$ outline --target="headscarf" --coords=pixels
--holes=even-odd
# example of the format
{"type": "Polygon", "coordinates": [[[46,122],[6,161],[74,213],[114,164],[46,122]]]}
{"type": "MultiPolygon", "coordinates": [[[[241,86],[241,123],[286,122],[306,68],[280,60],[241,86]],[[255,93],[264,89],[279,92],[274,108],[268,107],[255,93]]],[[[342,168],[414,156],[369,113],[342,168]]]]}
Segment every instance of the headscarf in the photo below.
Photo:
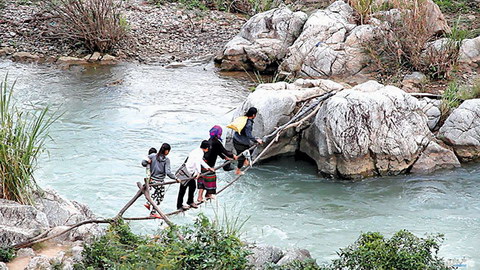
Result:
{"type": "Polygon", "coordinates": [[[220,141],[222,140],[221,135],[222,137],[222,128],[220,126],[216,125],[212,127],[209,132],[210,134],[210,138],[215,138],[215,137],[219,139],[220,141]]]}

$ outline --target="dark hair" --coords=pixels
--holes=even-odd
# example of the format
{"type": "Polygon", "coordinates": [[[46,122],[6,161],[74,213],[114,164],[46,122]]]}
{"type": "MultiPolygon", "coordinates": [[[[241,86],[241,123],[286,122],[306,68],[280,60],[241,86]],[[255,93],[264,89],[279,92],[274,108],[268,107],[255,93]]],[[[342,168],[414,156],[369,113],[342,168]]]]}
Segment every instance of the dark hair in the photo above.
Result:
{"type": "Polygon", "coordinates": [[[148,155],[152,154],[157,153],[157,152],[156,148],[153,148],[153,147],[149,149],[148,154],[148,155]]]}
{"type": "Polygon", "coordinates": [[[257,109],[254,107],[250,107],[246,113],[245,116],[250,117],[251,117],[257,114],[257,109]]]}
{"type": "Polygon", "coordinates": [[[209,149],[210,147],[210,145],[208,141],[207,140],[203,140],[200,146],[200,148],[205,149],[209,149]]]}
{"type": "Polygon", "coordinates": [[[167,151],[170,151],[171,150],[171,146],[167,143],[163,143],[158,153],[157,152],[157,157],[160,157],[162,154],[162,156],[165,155],[165,151],[169,150],[167,151]]]}

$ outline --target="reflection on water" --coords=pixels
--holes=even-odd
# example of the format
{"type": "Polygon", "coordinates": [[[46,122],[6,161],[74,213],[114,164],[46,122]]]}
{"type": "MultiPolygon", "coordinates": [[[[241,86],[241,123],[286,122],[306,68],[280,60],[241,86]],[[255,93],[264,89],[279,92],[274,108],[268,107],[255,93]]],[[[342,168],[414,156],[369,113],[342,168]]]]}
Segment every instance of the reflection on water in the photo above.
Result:
{"type": "MultiPolygon", "coordinates": [[[[54,141],[48,144],[49,155],[45,155],[40,162],[41,167],[36,176],[41,185],[55,188],[64,196],[90,205],[94,212],[105,217],[113,216],[136,192],[135,182],[140,181],[145,174],[140,162],[151,146],[159,147],[162,142],[169,142],[172,146],[171,158],[173,167],[178,167],[190,150],[198,146],[200,141],[207,138],[209,128],[215,124],[226,125],[231,118],[231,111],[249,94],[245,82],[215,74],[211,66],[197,66],[179,69],[165,69],[161,67],[129,64],[107,67],[61,71],[54,69],[1,62],[0,69],[9,71],[11,79],[18,79],[16,89],[18,100],[27,106],[51,104],[66,112],[52,128],[51,133],[54,141]],[[123,79],[123,84],[113,87],[105,86],[123,79]]],[[[354,183],[321,179],[316,174],[315,167],[307,162],[290,159],[276,159],[253,169],[241,180],[224,193],[213,203],[209,203],[200,210],[212,217],[225,210],[244,219],[249,218],[244,230],[246,239],[279,246],[307,248],[321,262],[335,257],[335,251],[353,242],[361,232],[379,231],[389,235],[401,229],[408,229],[419,236],[429,232],[444,233],[447,239],[442,249],[442,255],[455,259],[468,258],[469,269],[475,269],[474,262],[480,263],[479,249],[480,207],[480,166],[474,165],[451,171],[422,176],[415,175],[377,178],[354,183]]],[[[159,221],[133,223],[136,232],[150,233],[158,229],[159,221]]],[[[166,211],[174,210],[177,187],[169,187],[163,207],[166,211]]],[[[185,215],[174,217],[172,221],[182,224],[190,222],[199,211],[189,211],[185,215]]],[[[139,203],[127,212],[127,216],[144,216],[148,212],[139,203]]],[[[234,177],[229,173],[219,172],[220,186],[234,177]]]]}

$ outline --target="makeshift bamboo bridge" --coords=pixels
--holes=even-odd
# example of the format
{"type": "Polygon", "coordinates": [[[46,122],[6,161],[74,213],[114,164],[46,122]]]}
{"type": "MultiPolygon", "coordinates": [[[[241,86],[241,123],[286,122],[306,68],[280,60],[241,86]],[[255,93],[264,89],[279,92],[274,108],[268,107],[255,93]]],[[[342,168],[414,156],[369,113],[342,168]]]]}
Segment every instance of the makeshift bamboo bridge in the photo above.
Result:
{"type": "MultiPolygon", "coordinates": [[[[115,217],[106,219],[98,219],[88,220],[72,225],[63,231],[53,235],[48,235],[51,231],[51,229],[37,236],[26,241],[10,246],[16,249],[32,246],[34,244],[52,239],[60,236],[74,229],[87,224],[91,224],[114,223],[122,219],[128,221],[133,221],[159,219],[158,217],[147,216],[145,217],[123,217],[124,213],[143,195],[153,208],[165,222],[169,226],[175,225],[170,219],[170,217],[184,212],[186,210],[178,210],[168,213],[164,213],[151,197],[150,191],[150,187],[171,185],[179,183],[176,181],[170,181],[162,183],[158,183],[150,184],[148,180],[143,184],[137,181],[137,185],[139,189],[133,198],[119,211],[115,217]]],[[[277,128],[270,134],[263,138],[265,142],[270,141],[266,147],[259,153],[249,166],[245,168],[243,172],[246,172],[264,156],[272,146],[279,139],[280,135],[288,129],[300,127],[306,121],[315,116],[324,101],[337,93],[333,91],[308,97],[297,102],[301,104],[301,106],[297,113],[285,124],[277,128]]],[[[235,177],[232,181],[228,182],[225,186],[218,190],[217,195],[221,194],[224,191],[240,179],[242,174],[235,177]]],[[[229,164],[233,161],[230,160],[214,168],[216,170],[229,164]]],[[[245,153],[258,147],[258,143],[253,146],[239,155],[245,155],[245,153]]],[[[193,177],[181,182],[193,180],[193,177]]],[[[182,235],[178,235],[180,239],[184,239],[182,235]]]]}

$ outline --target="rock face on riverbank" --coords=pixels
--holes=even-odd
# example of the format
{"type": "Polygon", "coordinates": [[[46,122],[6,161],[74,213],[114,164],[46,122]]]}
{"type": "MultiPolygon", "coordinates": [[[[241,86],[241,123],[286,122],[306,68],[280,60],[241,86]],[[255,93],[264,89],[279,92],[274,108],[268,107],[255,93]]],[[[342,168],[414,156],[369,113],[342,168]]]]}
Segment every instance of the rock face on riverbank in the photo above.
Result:
{"type": "MultiPolygon", "coordinates": [[[[411,171],[427,173],[439,169],[445,169],[461,166],[454,152],[441,144],[429,128],[429,118],[425,112],[425,99],[419,100],[395,86],[387,86],[371,81],[352,88],[344,86],[329,80],[307,80],[301,79],[291,84],[284,83],[262,84],[247,99],[234,115],[240,115],[251,106],[255,106],[259,111],[254,127],[254,135],[260,137],[273,131],[279,126],[285,123],[298,111],[302,101],[319,94],[334,91],[339,93],[324,101],[315,117],[301,126],[285,133],[263,159],[282,154],[293,154],[297,151],[305,153],[315,161],[320,173],[327,176],[350,179],[356,179],[373,176],[394,175],[411,171]]],[[[476,150],[475,145],[469,149],[476,150]]],[[[464,116],[470,119],[474,116],[464,116]]]]}
{"type": "MultiPolygon", "coordinates": [[[[67,200],[58,195],[54,190],[45,190],[42,195],[35,197],[36,206],[24,205],[11,201],[0,199],[0,242],[3,246],[7,246],[19,243],[55,227],[69,225],[82,221],[95,218],[93,214],[87,206],[74,201],[67,200]]],[[[79,229],[75,229],[61,238],[68,241],[87,240],[94,236],[101,234],[100,226],[92,224],[79,229]]]]}
{"type": "Polygon", "coordinates": [[[452,113],[447,119],[444,125],[439,129],[439,137],[454,149],[457,156],[463,161],[470,161],[480,159],[480,99],[472,99],[464,102],[456,109],[452,113]]]}
{"type": "MultiPolygon", "coordinates": [[[[295,20],[299,23],[290,23],[296,27],[283,27],[277,35],[276,22],[272,18],[272,14],[296,14],[284,7],[257,14],[242,27],[241,32],[224,47],[216,58],[223,70],[250,70],[278,72],[283,76],[296,77],[314,77],[349,76],[361,73],[371,59],[365,53],[365,45],[377,38],[383,38],[384,31],[390,29],[391,25],[398,20],[401,15],[398,10],[394,9],[372,13],[369,21],[364,24],[358,24],[358,18],[353,8],[344,1],[336,1],[324,9],[320,9],[314,12],[307,18],[301,16],[301,20],[295,20]],[[262,34],[245,38],[244,33],[249,33],[257,22],[270,22],[270,26],[263,30],[262,34]],[[278,65],[278,70],[272,69],[278,65]],[[286,36],[290,37],[288,39],[282,38],[286,36]],[[271,67],[268,71],[266,66],[271,67]]],[[[425,14],[427,18],[426,30],[433,38],[451,30],[437,4],[431,0],[427,0],[422,4],[426,5],[425,14]]],[[[459,57],[460,61],[469,64],[480,62],[479,38],[464,40],[459,57]]],[[[276,21],[284,24],[291,21],[288,16],[281,16],[281,20],[276,21]]],[[[380,5],[386,1],[379,0],[378,4],[380,5]]]]}
{"type": "MultiPolygon", "coordinates": [[[[53,190],[45,190],[42,194],[38,194],[35,199],[35,206],[24,205],[11,201],[0,199],[0,247],[5,247],[23,242],[48,231],[48,235],[53,235],[61,231],[78,222],[95,218],[93,214],[86,205],[73,201],[66,200],[60,196],[53,190]]],[[[51,267],[51,263],[63,264],[63,269],[73,269],[73,264],[81,259],[81,254],[82,246],[85,241],[90,241],[93,237],[101,235],[103,231],[97,224],[87,224],[71,231],[63,235],[52,240],[49,245],[54,245],[58,244],[64,246],[65,251],[61,251],[51,259],[36,253],[31,249],[20,249],[17,253],[17,257],[28,257],[29,262],[26,269],[44,269],[40,267],[51,267]],[[67,251],[72,256],[66,256],[67,251]]]]}

